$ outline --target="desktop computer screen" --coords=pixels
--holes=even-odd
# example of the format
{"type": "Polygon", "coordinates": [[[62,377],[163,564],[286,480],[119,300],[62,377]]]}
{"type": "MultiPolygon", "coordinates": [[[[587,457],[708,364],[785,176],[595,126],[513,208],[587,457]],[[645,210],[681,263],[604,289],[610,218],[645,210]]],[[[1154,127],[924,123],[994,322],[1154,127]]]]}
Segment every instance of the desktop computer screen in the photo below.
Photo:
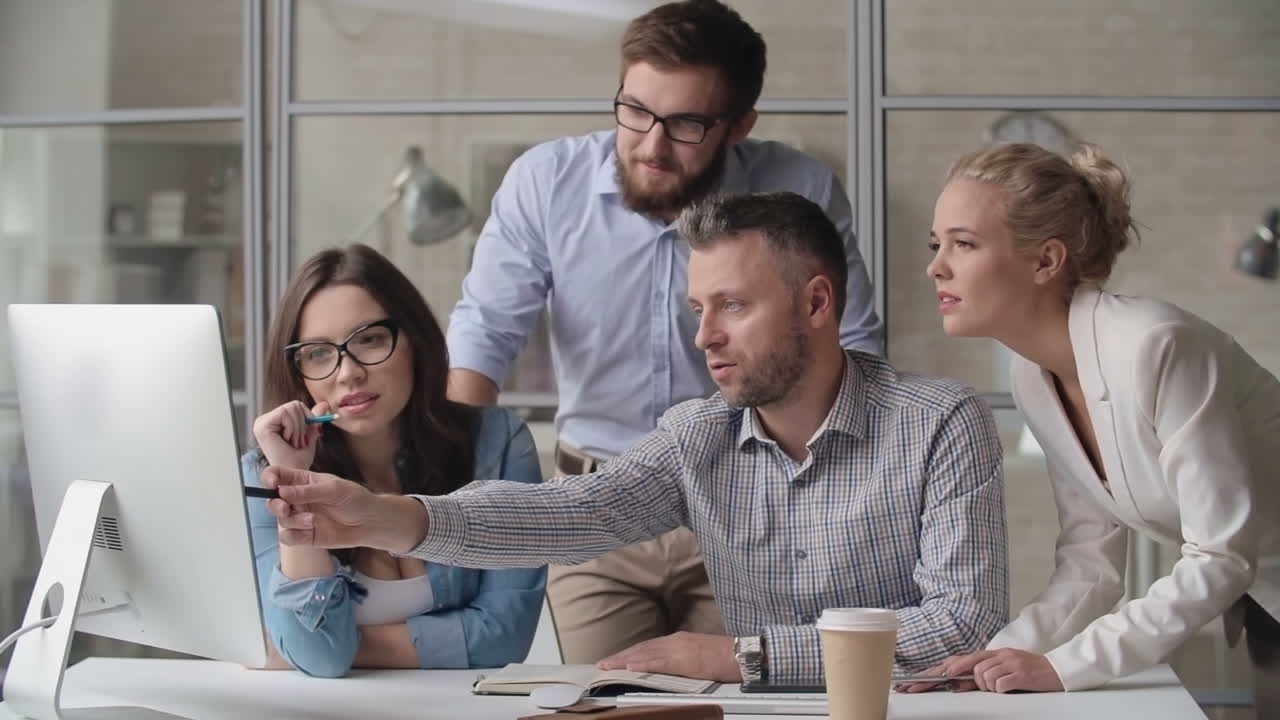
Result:
{"type": "MultiPolygon", "coordinates": [[[[63,610],[77,604],[74,630],[210,658],[260,667],[265,661],[265,643],[246,504],[241,484],[236,434],[221,327],[216,309],[206,305],[10,305],[8,315],[22,427],[25,438],[37,523],[44,560],[24,625],[47,614],[44,601],[55,584],[63,589],[63,610]],[[79,585],[78,602],[64,596],[79,585]]],[[[6,681],[5,698],[12,705],[30,695],[57,694],[66,653],[55,632],[62,626],[69,641],[70,627],[61,616],[57,624],[19,637],[6,681]]]]}

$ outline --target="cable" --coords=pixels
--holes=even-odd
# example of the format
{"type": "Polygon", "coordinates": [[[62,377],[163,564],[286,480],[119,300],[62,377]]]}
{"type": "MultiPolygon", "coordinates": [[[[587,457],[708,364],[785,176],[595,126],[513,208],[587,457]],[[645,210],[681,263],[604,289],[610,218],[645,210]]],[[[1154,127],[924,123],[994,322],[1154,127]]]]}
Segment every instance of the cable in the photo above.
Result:
{"type": "Polygon", "coordinates": [[[36,629],[49,627],[56,623],[59,616],[55,616],[47,617],[24,626],[7,637],[0,644],[0,655],[3,655],[4,651],[18,640],[23,635],[36,629]]]}
{"type": "MultiPolygon", "coordinates": [[[[57,622],[59,614],[41,619],[22,627],[5,638],[0,644],[0,656],[23,635],[39,628],[48,628],[57,622]]],[[[84,612],[77,613],[77,617],[84,617],[113,611],[130,606],[127,601],[84,612]]]]}

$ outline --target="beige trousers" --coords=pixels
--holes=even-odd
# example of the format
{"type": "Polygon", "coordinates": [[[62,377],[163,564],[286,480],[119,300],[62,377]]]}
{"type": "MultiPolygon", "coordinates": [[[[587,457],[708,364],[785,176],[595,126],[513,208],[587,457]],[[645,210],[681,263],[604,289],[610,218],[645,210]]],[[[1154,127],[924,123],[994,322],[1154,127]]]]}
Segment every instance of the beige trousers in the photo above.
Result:
{"type": "Polygon", "coordinates": [[[724,634],[723,623],[703,565],[701,553],[695,535],[684,527],[651,540],[619,548],[580,565],[550,567],[547,594],[565,663],[593,663],[642,641],[679,631],[724,634]]]}
{"type": "MultiPolygon", "coordinates": [[[[679,631],[724,634],[723,623],[703,563],[700,547],[692,531],[681,527],[652,540],[628,545],[575,566],[550,566],[548,575],[547,596],[565,663],[591,664],[640,642],[679,631]]],[[[594,472],[606,462],[560,442],[556,449],[557,474],[574,475],[594,472]]]]}

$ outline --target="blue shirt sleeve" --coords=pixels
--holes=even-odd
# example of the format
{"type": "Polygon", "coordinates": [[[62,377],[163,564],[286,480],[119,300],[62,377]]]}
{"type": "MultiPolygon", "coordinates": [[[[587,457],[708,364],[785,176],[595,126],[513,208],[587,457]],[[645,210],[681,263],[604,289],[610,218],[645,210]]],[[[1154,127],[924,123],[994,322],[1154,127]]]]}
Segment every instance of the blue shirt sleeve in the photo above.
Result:
{"type": "MultiPolygon", "coordinates": [[[[523,569],[482,570],[477,592],[464,607],[426,614],[407,620],[422,669],[496,667],[525,660],[536,631],[545,589],[546,567],[523,569]]],[[[537,452],[531,435],[525,423],[509,410],[498,408],[485,408],[481,436],[478,441],[477,475],[496,467],[495,478],[532,484],[543,482],[537,452]]],[[[433,588],[439,598],[445,588],[433,588]]]]}
{"type": "MultiPolygon", "coordinates": [[[[246,497],[251,527],[251,539],[255,554],[256,570],[264,621],[268,635],[279,652],[289,663],[305,674],[324,677],[341,677],[351,669],[359,643],[352,602],[352,584],[349,572],[334,560],[334,575],[326,577],[290,580],[281,573],[277,523],[266,507],[266,500],[246,497]]],[[[254,449],[242,457],[242,479],[246,486],[261,486],[262,451],[254,449]]]]}
{"type": "Polygon", "coordinates": [[[551,183],[538,175],[554,162],[554,156],[536,147],[520,157],[512,164],[492,200],[490,215],[477,240],[471,267],[464,280],[462,297],[451,314],[447,334],[451,367],[468,369],[483,374],[501,386],[512,364],[524,346],[545,304],[552,285],[552,277],[544,224],[547,190],[551,183]]]}

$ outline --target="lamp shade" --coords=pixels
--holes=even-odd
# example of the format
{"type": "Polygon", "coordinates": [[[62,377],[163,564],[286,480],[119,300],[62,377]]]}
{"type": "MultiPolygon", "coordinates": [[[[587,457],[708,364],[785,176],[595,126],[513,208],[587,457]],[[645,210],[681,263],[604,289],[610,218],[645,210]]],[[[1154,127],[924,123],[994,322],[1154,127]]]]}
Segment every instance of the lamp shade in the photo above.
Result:
{"type": "Polygon", "coordinates": [[[430,169],[425,162],[421,148],[417,146],[411,146],[406,151],[404,168],[397,180],[403,179],[402,194],[402,210],[405,229],[411,242],[420,246],[436,244],[454,237],[471,223],[472,215],[457,189],[430,169]]]}

